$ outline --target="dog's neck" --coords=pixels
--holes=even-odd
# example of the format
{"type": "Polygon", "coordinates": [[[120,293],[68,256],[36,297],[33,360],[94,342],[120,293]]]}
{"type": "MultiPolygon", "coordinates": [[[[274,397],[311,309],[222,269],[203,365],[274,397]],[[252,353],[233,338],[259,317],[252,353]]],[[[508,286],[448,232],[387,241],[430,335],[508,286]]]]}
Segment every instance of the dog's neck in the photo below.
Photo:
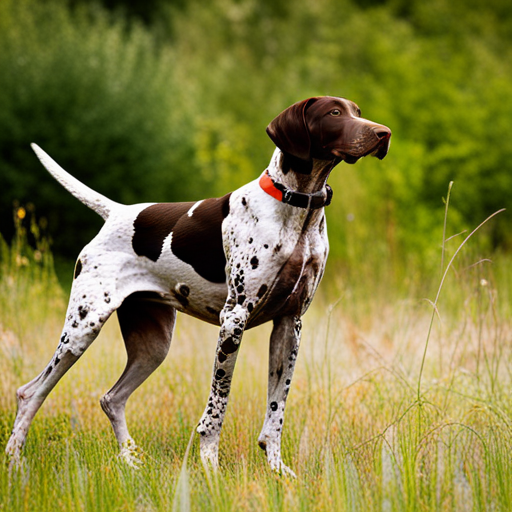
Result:
{"type": "Polygon", "coordinates": [[[289,189],[298,192],[310,194],[323,190],[325,187],[330,173],[338,161],[329,161],[313,159],[311,163],[292,158],[276,149],[271,160],[268,170],[271,177],[289,189]],[[305,171],[311,171],[306,173],[305,171]]]}

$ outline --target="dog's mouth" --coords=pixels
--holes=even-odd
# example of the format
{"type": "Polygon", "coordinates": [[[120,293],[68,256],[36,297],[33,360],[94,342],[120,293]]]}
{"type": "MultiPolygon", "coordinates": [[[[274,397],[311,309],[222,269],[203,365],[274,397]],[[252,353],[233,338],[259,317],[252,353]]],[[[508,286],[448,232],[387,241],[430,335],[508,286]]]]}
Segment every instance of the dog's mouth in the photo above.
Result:
{"type": "Polygon", "coordinates": [[[349,164],[355,164],[359,159],[365,157],[359,157],[348,155],[344,155],[342,158],[342,160],[349,164]]]}
{"type": "Polygon", "coordinates": [[[365,151],[363,150],[360,154],[348,153],[342,153],[340,152],[338,156],[344,161],[349,164],[355,164],[358,160],[367,156],[371,156],[376,157],[381,160],[385,158],[389,150],[390,142],[390,138],[391,134],[389,133],[379,138],[375,145],[374,145],[365,151]]]}

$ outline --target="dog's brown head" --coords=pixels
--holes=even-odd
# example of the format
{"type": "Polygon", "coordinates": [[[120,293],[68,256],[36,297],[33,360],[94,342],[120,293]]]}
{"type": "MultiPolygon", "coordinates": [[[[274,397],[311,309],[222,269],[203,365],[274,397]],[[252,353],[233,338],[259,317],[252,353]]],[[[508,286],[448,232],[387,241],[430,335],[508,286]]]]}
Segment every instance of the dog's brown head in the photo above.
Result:
{"type": "Polygon", "coordinates": [[[369,155],[382,159],[386,156],[390,145],[391,130],[387,127],[362,118],[359,107],[354,103],[344,98],[326,96],[310,98],[294,104],[277,116],[267,127],[267,133],[278,148],[285,153],[290,154],[302,160],[311,161],[312,159],[345,161],[352,164],[362,157],[369,155]]]}

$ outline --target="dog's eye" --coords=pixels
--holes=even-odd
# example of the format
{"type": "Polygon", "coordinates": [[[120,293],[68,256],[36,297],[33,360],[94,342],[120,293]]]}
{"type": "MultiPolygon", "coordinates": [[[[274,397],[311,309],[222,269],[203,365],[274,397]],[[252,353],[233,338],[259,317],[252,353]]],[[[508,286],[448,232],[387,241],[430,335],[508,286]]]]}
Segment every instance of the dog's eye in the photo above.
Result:
{"type": "Polygon", "coordinates": [[[339,109],[335,109],[330,112],[330,114],[333,116],[339,116],[341,115],[341,111],[339,109]]]}

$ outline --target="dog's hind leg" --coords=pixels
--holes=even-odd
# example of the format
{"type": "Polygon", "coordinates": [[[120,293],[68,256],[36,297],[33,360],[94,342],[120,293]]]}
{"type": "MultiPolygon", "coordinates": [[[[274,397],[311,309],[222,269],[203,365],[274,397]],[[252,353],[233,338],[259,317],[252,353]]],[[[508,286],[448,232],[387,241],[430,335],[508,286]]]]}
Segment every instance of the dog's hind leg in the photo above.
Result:
{"type": "Polygon", "coordinates": [[[119,321],[127,352],[127,362],[124,372],[114,386],[104,395],[100,401],[102,408],[110,420],[120,448],[120,457],[131,466],[137,467],[142,463],[141,452],[131,437],[128,430],[125,417],[125,406],[128,399],[135,389],[140,386],[163,361],[167,355],[170,345],[177,312],[172,306],[152,299],[149,295],[135,294],[126,299],[117,311],[119,321]]]}
{"type": "Polygon", "coordinates": [[[117,306],[108,293],[103,291],[106,288],[89,283],[86,289],[81,282],[75,281],[72,290],[65,323],[58,346],[52,358],[43,371],[34,379],[17,390],[18,410],[11,436],[6,447],[6,452],[14,463],[18,461],[27,436],[30,425],[35,415],[48,395],[68,369],[77,361],[98,335],[104,323],[117,306]],[[98,301],[98,294],[101,290],[103,301],[98,301]]]}
{"type": "Polygon", "coordinates": [[[269,376],[267,410],[263,427],[258,440],[260,447],[265,450],[270,465],[273,470],[295,477],[295,473],[281,461],[281,439],[286,401],[290,387],[299,348],[301,332],[301,319],[297,316],[287,316],[275,320],[270,342],[269,359],[269,376]]]}

